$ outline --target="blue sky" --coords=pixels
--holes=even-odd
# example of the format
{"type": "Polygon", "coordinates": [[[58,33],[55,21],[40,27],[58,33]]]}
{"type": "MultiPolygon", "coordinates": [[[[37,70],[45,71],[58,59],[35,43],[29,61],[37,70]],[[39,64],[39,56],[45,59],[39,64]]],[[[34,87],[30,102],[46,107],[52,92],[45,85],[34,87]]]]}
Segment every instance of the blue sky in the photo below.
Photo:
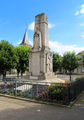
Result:
{"type": "Polygon", "coordinates": [[[30,41],[31,44],[33,44],[34,24],[35,16],[39,14],[40,13],[44,13],[48,16],[49,38],[49,47],[51,48],[51,52],[52,51],[58,52],[61,56],[66,51],[71,51],[71,53],[74,49],[76,53],[80,52],[80,51],[84,50],[84,0],[43,0],[4,0],[0,0],[0,39],[3,39],[9,41],[9,43],[11,43],[15,46],[16,46],[22,41],[26,28],[26,21],[27,23],[27,29],[28,37],[30,41]]]}

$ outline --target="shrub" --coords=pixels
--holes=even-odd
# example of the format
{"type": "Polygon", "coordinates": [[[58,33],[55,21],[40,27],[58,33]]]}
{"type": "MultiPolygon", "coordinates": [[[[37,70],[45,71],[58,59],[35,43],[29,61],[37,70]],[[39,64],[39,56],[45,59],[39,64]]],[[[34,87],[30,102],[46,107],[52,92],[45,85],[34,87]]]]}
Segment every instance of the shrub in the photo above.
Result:
{"type": "Polygon", "coordinates": [[[67,93],[67,86],[69,86],[65,83],[66,84],[51,84],[49,87],[49,99],[53,99],[51,100],[57,99],[55,100],[60,101],[66,99],[67,93]]]}
{"type": "Polygon", "coordinates": [[[13,74],[17,74],[17,71],[14,71],[13,74]]]}
{"type": "Polygon", "coordinates": [[[74,80],[79,80],[84,79],[84,77],[78,77],[74,80]]]}

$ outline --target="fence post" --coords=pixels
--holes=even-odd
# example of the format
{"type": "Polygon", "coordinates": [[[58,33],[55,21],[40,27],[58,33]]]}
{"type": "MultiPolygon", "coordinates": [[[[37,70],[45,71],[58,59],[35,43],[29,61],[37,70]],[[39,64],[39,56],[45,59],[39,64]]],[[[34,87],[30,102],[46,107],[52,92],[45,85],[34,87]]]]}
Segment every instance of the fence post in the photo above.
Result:
{"type": "Polygon", "coordinates": [[[81,82],[79,83],[80,87],[80,93],[81,91],[81,82]]]}
{"type": "Polygon", "coordinates": [[[76,87],[74,83],[74,96],[76,99],[76,87]]]}
{"type": "Polygon", "coordinates": [[[38,83],[36,83],[36,98],[38,98],[38,83]]]}
{"type": "Polygon", "coordinates": [[[70,103],[70,86],[67,86],[67,90],[68,98],[68,106],[70,103]]]}
{"type": "Polygon", "coordinates": [[[11,78],[11,83],[12,81],[12,76],[11,78]]]}
{"type": "Polygon", "coordinates": [[[6,85],[6,81],[3,83],[5,83],[4,88],[4,92],[5,94],[6,85]]]}
{"type": "Polygon", "coordinates": [[[17,81],[15,81],[15,96],[17,96],[17,81]]]}

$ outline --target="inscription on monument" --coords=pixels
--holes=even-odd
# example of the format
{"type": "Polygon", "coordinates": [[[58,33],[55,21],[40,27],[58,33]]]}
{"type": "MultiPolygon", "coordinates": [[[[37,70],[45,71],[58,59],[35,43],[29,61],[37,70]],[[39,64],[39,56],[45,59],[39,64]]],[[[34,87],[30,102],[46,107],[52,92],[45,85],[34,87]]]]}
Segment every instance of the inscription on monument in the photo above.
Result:
{"type": "Polygon", "coordinates": [[[30,79],[38,79],[38,77],[34,76],[30,76],[30,79]]]}

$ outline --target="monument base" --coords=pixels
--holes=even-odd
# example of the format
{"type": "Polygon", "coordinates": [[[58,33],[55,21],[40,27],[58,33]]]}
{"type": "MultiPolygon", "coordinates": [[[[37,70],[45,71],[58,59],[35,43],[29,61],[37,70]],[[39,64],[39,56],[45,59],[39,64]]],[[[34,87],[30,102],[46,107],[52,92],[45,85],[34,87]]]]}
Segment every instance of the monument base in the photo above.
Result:
{"type": "Polygon", "coordinates": [[[41,77],[35,76],[30,76],[26,75],[26,77],[25,75],[23,79],[25,79],[25,81],[30,81],[28,82],[32,81],[30,82],[38,82],[39,83],[44,82],[42,83],[46,82],[47,84],[50,83],[48,84],[53,83],[65,83],[65,80],[63,80],[59,78],[57,78],[57,75],[49,75],[44,78],[43,77],[42,75],[41,77]],[[29,78],[30,78],[30,79],[29,80],[29,78]]]}
{"type": "Polygon", "coordinates": [[[23,78],[30,80],[42,80],[51,79],[55,78],[53,79],[57,78],[57,75],[55,75],[54,71],[53,74],[49,73],[51,74],[47,73],[37,76],[38,75],[31,75],[31,73],[27,72],[25,77],[23,78]]]}

